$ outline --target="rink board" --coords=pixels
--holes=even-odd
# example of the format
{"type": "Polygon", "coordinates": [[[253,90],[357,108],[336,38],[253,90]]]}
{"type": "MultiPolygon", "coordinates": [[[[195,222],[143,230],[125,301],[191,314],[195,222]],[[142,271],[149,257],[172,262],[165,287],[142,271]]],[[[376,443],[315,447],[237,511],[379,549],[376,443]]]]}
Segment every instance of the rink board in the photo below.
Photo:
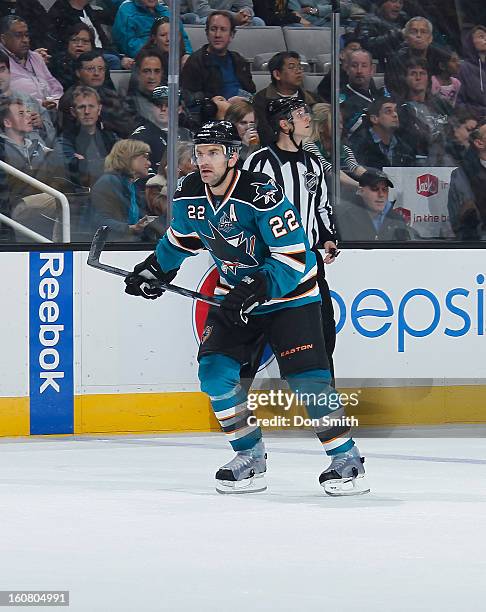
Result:
{"type": "MultiPolygon", "coordinates": [[[[124,295],[122,279],[86,266],[86,252],[72,253],[0,253],[3,269],[9,271],[9,287],[3,296],[0,396],[0,435],[198,431],[218,431],[207,397],[198,392],[197,366],[198,334],[204,321],[204,305],[169,293],[161,300],[147,301],[124,295]]],[[[359,250],[345,251],[327,273],[334,298],[338,335],[335,357],[337,377],[345,388],[360,389],[360,404],[354,412],[362,425],[466,423],[486,423],[484,364],[486,254],[480,250],[359,250]]],[[[185,263],[176,281],[182,286],[209,290],[215,273],[206,253],[185,263]]],[[[146,255],[140,252],[106,252],[102,260],[129,270],[146,255]]],[[[276,376],[274,361],[259,376],[276,376]]]]}

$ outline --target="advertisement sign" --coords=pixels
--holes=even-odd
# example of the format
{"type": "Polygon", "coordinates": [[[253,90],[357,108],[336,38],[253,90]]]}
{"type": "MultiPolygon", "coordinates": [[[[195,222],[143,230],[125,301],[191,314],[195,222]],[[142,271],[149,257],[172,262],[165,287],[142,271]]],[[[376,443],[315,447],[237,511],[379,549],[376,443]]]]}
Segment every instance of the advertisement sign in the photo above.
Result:
{"type": "Polygon", "coordinates": [[[74,399],[73,374],[73,252],[55,253],[46,253],[32,252],[30,256],[29,352],[30,410],[30,424],[31,434],[64,434],[73,433],[73,407],[74,399]]]}
{"type": "Polygon", "coordinates": [[[402,167],[398,168],[383,168],[394,184],[394,189],[391,190],[390,198],[395,201],[395,210],[401,213],[408,225],[415,229],[421,238],[448,238],[454,235],[450,226],[447,202],[451,174],[454,168],[434,167],[428,168],[402,167]]]}

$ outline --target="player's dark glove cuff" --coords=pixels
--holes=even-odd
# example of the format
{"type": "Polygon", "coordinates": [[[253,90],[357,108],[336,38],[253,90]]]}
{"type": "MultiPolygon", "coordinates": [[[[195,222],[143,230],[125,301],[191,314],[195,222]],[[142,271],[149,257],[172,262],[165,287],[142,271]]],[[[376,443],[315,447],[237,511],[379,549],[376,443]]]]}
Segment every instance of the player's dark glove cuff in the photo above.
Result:
{"type": "Polygon", "coordinates": [[[239,326],[245,326],[248,322],[248,315],[252,310],[265,302],[268,298],[267,279],[264,273],[258,272],[253,275],[244,277],[225,297],[221,303],[222,312],[230,323],[239,326]]]}
{"type": "Polygon", "coordinates": [[[178,270],[173,270],[169,272],[165,273],[161,268],[157,261],[155,253],[152,253],[146,260],[135,266],[133,272],[128,275],[125,279],[125,292],[130,295],[141,296],[147,299],[155,299],[164,293],[164,289],[157,285],[157,281],[170,282],[175,278],[178,270]]]}

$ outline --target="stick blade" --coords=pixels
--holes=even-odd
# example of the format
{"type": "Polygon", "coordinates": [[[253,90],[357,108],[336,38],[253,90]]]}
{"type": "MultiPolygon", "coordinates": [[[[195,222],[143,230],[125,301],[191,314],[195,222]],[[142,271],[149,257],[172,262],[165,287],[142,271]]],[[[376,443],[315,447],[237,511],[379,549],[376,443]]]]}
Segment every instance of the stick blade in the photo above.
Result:
{"type": "Polygon", "coordinates": [[[98,228],[95,233],[92,242],[87,261],[88,265],[96,267],[96,265],[99,261],[101,254],[107,240],[108,235],[110,231],[110,227],[105,225],[98,228]]]}

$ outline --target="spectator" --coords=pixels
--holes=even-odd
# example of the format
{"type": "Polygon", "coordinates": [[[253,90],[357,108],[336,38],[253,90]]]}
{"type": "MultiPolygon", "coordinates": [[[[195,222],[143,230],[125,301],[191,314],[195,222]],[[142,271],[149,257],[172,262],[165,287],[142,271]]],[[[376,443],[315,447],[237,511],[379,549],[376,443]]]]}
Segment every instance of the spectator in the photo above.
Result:
{"type": "Polygon", "coordinates": [[[405,71],[405,67],[409,60],[414,59],[422,59],[426,61],[429,74],[432,74],[438,61],[438,54],[436,48],[431,44],[433,39],[433,25],[429,20],[423,17],[415,17],[407,21],[404,30],[404,43],[400,46],[399,50],[390,57],[387,61],[385,75],[385,83],[388,90],[394,95],[399,97],[403,96],[404,86],[403,80],[405,71]]]}
{"type": "Polygon", "coordinates": [[[111,240],[134,241],[141,240],[145,227],[152,221],[146,215],[146,205],[144,192],[137,188],[136,181],[147,178],[150,169],[149,152],[149,146],[145,143],[133,140],[120,140],[114,146],[105,161],[105,172],[98,180],[92,188],[93,226],[107,225],[112,229],[111,240]]]}
{"type": "Polygon", "coordinates": [[[403,4],[403,0],[377,0],[375,4],[375,12],[364,17],[357,26],[356,34],[360,41],[363,48],[367,49],[378,62],[378,70],[383,73],[387,58],[391,57],[398,49],[403,42],[402,29],[406,20],[405,16],[402,12],[403,4]]]}
{"type": "MultiPolygon", "coordinates": [[[[63,174],[61,158],[53,150],[48,148],[41,140],[31,140],[27,137],[32,131],[32,123],[31,116],[21,98],[2,98],[0,105],[0,137],[3,141],[4,161],[19,170],[47,184],[53,185],[56,178],[62,178],[63,174]]],[[[55,199],[45,194],[41,194],[24,182],[9,175],[8,178],[10,195],[9,208],[6,212],[16,221],[49,238],[58,237],[55,233],[56,224],[51,221],[57,217],[57,208],[55,199]]]]}
{"type": "Polygon", "coordinates": [[[461,87],[461,83],[457,78],[460,68],[460,60],[457,52],[450,49],[436,49],[437,58],[436,63],[432,71],[432,81],[431,94],[437,95],[445,100],[453,107],[455,107],[459,91],[461,87]]]}
{"type": "Polygon", "coordinates": [[[289,8],[289,0],[257,0],[254,5],[255,14],[263,20],[267,26],[278,26],[282,27],[289,26],[302,26],[306,24],[306,21],[310,26],[310,22],[304,19],[297,13],[289,8]]]}
{"type": "MultiPolygon", "coordinates": [[[[168,72],[169,46],[170,24],[168,17],[162,17],[154,22],[150,32],[149,39],[142,49],[157,49],[161,54],[163,58],[163,65],[165,77],[164,83],[166,83],[168,72]]],[[[180,71],[189,57],[189,55],[184,44],[184,39],[180,33],[179,42],[180,46],[179,50],[180,56],[180,71]]]]}
{"type": "Polygon", "coordinates": [[[35,98],[40,104],[49,110],[55,109],[63,92],[62,86],[52,75],[48,69],[43,58],[39,53],[30,51],[30,37],[27,24],[23,19],[15,16],[7,16],[0,22],[0,37],[1,43],[0,48],[9,55],[12,87],[17,91],[35,98]]]}
{"type": "Polygon", "coordinates": [[[228,100],[236,96],[249,97],[256,89],[252,79],[249,65],[239,53],[227,50],[235,35],[236,29],[231,13],[220,11],[214,11],[209,17],[206,23],[206,34],[209,42],[193,54],[185,64],[181,77],[181,85],[183,89],[190,93],[192,98],[212,98],[216,96],[222,96],[228,100]]]}
{"type": "MultiPolygon", "coordinates": [[[[333,170],[332,163],[332,120],[331,105],[323,103],[314,104],[312,111],[312,130],[304,145],[305,149],[315,154],[318,158],[322,165],[327,178],[331,175],[333,170]]],[[[359,165],[351,148],[346,144],[341,141],[340,162],[341,166],[340,177],[340,182],[344,185],[350,187],[357,187],[357,181],[359,176],[364,173],[366,169],[359,165]]],[[[340,115],[340,130],[342,133],[342,119],[340,115]]]]}
{"type": "Polygon", "coordinates": [[[478,117],[486,116],[486,25],[479,25],[474,27],[466,38],[464,45],[464,52],[465,60],[460,67],[459,76],[461,87],[458,97],[457,104],[461,106],[466,106],[468,110],[476,112],[478,117]]]}
{"type": "Polygon", "coordinates": [[[268,65],[268,69],[271,75],[271,84],[256,94],[253,101],[258,124],[258,131],[262,145],[265,146],[276,140],[276,135],[272,127],[267,120],[267,116],[266,109],[268,100],[283,97],[297,97],[305,102],[311,108],[317,101],[313,94],[303,89],[304,77],[304,73],[299,54],[293,51],[286,51],[278,53],[272,57],[268,65]]]}
{"type": "Polygon", "coordinates": [[[153,48],[140,51],[135,60],[135,68],[129,85],[128,94],[128,99],[133,117],[137,126],[145,120],[152,120],[155,111],[153,103],[152,95],[155,89],[160,87],[164,81],[163,62],[162,56],[157,49],[153,48]]]}
{"type": "Polygon", "coordinates": [[[86,53],[94,49],[94,31],[88,26],[82,23],[78,23],[68,30],[67,37],[67,48],[64,43],[63,49],[54,54],[51,64],[51,73],[58,79],[65,91],[74,85],[77,79],[75,73],[75,62],[82,53],[86,53]]]}
{"type": "Polygon", "coordinates": [[[129,58],[121,58],[115,51],[103,28],[103,25],[111,26],[113,23],[111,11],[106,11],[92,5],[90,0],[56,0],[49,10],[48,15],[50,22],[50,33],[56,47],[63,46],[65,42],[65,32],[81,22],[92,28],[94,35],[94,46],[99,49],[103,49],[104,56],[110,69],[130,69],[134,61],[129,58]]]}
{"type": "Polygon", "coordinates": [[[459,167],[452,172],[448,200],[448,208],[451,225],[457,238],[464,240],[486,239],[486,121],[482,120],[471,136],[471,145],[459,167]]]}
{"type": "Polygon", "coordinates": [[[346,71],[348,75],[348,82],[341,90],[341,110],[343,117],[344,127],[346,134],[350,135],[356,131],[362,124],[362,118],[368,107],[375,99],[386,95],[386,91],[382,88],[377,88],[373,80],[374,68],[371,55],[368,50],[360,49],[349,54],[349,59],[346,65],[346,71]]]}
{"type": "MultiPolygon", "coordinates": [[[[155,88],[151,97],[151,108],[152,113],[149,117],[144,119],[131,135],[131,139],[138,140],[147,143],[150,147],[150,158],[152,169],[158,172],[159,165],[167,147],[168,139],[168,88],[165,86],[155,88]]],[[[178,127],[178,140],[191,140],[191,133],[184,127],[178,127]]],[[[182,113],[182,107],[180,107],[180,113],[182,113]]]]}
{"type": "Polygon", "coordinates": [[[426,59],[411,59],[406,66],[405,81],[405,97],[399,109],[399,117],[402,135],[406,143],[414,150],[418,164],[426,162],[432,147],[444,147],[445,127],[453,108],[441,98],[430,95],[430,82],[426,59]]]}
{"type": "Polygon", "coordinates": [[[393,210],[393,203],[389,199],[389,187],[393,188],[393,184],[385,173],[375,170],[369,170],[359,177],[359,188],[354,201],[336,209],[336,213],[339,233],[342,240],[351,241],[369,241],[380,240],[393,241],[397,240],[402,241],[410,240],[414,236],[410,228],[406,224],[401,215],[393,210]]]}
{"type": "MultiPolygon", "coordinates": [[[[230,12],[236,26],[265,26],[265,22],[260,17],[256,17],[255,14],[252,0],[208,0],[210,11],[225,11],[230,12]]],[[[204,17],[204,21],[208,18],[208,12],[204,17]]]]}
{"type": "MultiPolygon", "coordinates": [[[[158,0],[127,0],[120,5],[115,20],[112,32],[113,38],[120,51],[129,57],[134,58],[146,42],[149,36],[153,23],[157,18],[169,16],[169,9],[165,6],[158,3],[158,0]]],[[[188,53],[192,53],[192,48],[189,40],[181,22],[181,30],[183,34],[184,41],[184,45],[188,53]]]]}
{"type": "MultiPolygon", "coordinates": [[[[307,25],[305,22],[314,27],[326,26],[330,26],[330,17],[332,10],[332,5],[330,0],[289,0],[288,5],[289,9],[296,12],[301,19],[302,25],[307,25]]],[[[347,19],[351,13],[351,4],[350,0],[342,0],[340,12],[342,19],[347,19]]]]}
{"type": "Polygon", "coordinates": [[[439,146],[432,147],[429,157],[429,163],[433,166],[439,166],[454,167],[459,166],[464,159],[467,152],[470,146],[470,136],[476,130],[478,123],[475,115],[464,108],[456,108],[449,118],[449,121],[445,129],[445,143],[443,147],[441,142],[439,146]]]}
{"type": "Polygon", "coordinates": [[[56,131],[52,122],[49,111],[45,108],[35,99],[27,95],[23,95],[17,92],[12,91],[11,86],[10,63],[9,57],[2,51],[0,51],[0,97],[13,97],[22,99],[28,112],[30,112],[30,118],[32,125],[32,131],[27,135],[30,140],[41,140],[50,147],[54,143],[56,138],[56,131]]]}
{"type": "Polygon", "coordinates": [[[61,142],[63,154],[72,182],[90,188],[103,173],[105,159],[118,139],[115,133],[106,130],[100,120],[102,107],[99,95],[95,89],[84,86],[78,86],[73,90],[72,99],[72,114],[75,120],[62,135],[61,142]]]}
{"type": "Polygon", "coordinates": [[[49,22],[45,8],[38,0],[5,0],[0,3],[0,20],[5,17],[15,15],[25,20],[31,33],[31,44],[34,50],[45,50],[49,47],[48,32],[48,26],[49,22]]]}
{"type": "MultiPolygon", "coordinates": [[[[361,45],[354,33],[347,33],[342,36],[342,43],[343,45],[339,55],[340,61],[340,89],[343,89],[347,85],[348,81],[347,65],[351,54],[356,51],[361,49],[361,45]]],[[[331,103],[331,88],[332,70],[329,70],[318,85],[317,92],[324,102],[331,103]]]]}
{"type": "Polygon", "coordinates": [[[131,134],[135,126],[132,110],[125,99],[120,96],[115,90],[107,85],[108,81],[107,76],[108,72],[102,51],[96,50],[79,55],[75,63],[75,73],[77,80],[74,86],[69,89],[60,100],[58,121],[60,130],[67,130],[69,123],[73,124],[73,118],[71,112],[73,91],[75,86],[80,85],[91,87],[97,91],[100,97],[102,106],[101,115],[101,120],[107,130],[115,132],[118,136],[123,138],[131,134]]]}
{"type": "Polygon", "coordinates": [[[360,164],[364,166],[383,170],[383,167],[406,167],[415,165],[415,156],[413,150],[401,140],[397,133],[400,126],[396,100],[389,98],[380,98],[371,103],[368,109],[365,122],[361,129],[356,131],[350,139],[350,143],[360,164]]]}
{"type": "Polygon", "coordinates": [[[211,12],[211,8],[209,7],[208,0],[180,0],[180,14],[182,23],[187,24],[197,24],[201,23],[201,15],[207,16],[211,12]]]}
{"type": "Polygon", "coordinates": [[[239,153],[239,162],[241,161],[240,168],[248,156],[260,147],[260,142],[258,132],[256,126],[256,119],[253,105],[243,99],[232,103],[228,108],[223,119],[234,124],[242,141],[242,146],[239,153]]]}

